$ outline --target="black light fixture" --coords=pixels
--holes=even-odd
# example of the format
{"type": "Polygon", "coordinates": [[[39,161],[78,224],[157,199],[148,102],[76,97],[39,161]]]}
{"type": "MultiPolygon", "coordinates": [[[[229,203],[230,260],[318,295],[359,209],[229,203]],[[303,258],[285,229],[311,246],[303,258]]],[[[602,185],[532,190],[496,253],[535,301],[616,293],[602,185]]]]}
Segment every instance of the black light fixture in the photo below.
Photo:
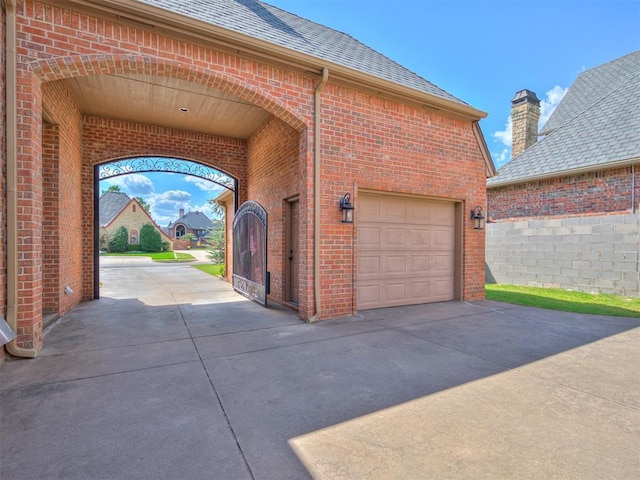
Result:
{"type": "Polygon", "coordinates": [[[476,229],[480,230],[484,228],[484,218],[485,218],[482,213],[482,207],[478,206],[471,210],[471,220],[474,220],[474,229],[476,229]]]}
{"type": "Polygon", "coordinates": [[[351,202],[351,195],[347,192],[340,200],[340,209],[343,215],[342,223],[353,223],[354,219],[354,214],[355,206],[351,202]]]}

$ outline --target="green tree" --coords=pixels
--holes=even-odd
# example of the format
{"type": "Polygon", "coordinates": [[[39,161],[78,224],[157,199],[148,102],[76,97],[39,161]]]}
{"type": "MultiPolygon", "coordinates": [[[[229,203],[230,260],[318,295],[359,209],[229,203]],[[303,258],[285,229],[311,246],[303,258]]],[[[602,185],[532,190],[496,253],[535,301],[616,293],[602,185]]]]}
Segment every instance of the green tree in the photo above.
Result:
{"type": "Polygon", "coordinates": [[[150,205],[141,197],[135,197],[136,199],[147,213],[150,213],[150,205]]]}
{"type": "Polygon", "coordinates": [[[141,228],[140,235],[140,247],[142,251],[149,252],[162,252],[162,241],[160,233],[150,224],[146,224],[141,228]]]}
{"type": "Polygon", "coordinates": [[[221,221],[216,221],[213,229],[211,230],[210,237],[211,248],[207,250],[207,257],[215,264],[224,264],[225,260],[225,223],[221,221]]]}
{"type": "Polygon", "coordinates": [[[115,253],[122,253],[127,251],[128,239],[128,231],[125,226],[121,226],[111,237],[109,241],[109,251],[115,253]]]}
{"type": "Polygon", "coordinates": [[[101,195],[102,195],[108,192],[120,192],[121,190],[120,186],[118,185],[110,185],[107,189],[103,190],[102,189],[101,195]]]}
{"type": "Polygon", "coordinates": [[[207,202],[214,216],[221,218],[224,218],[225,211],[224,207],[220,204],[214,199],[209,199],[207,202]]]}

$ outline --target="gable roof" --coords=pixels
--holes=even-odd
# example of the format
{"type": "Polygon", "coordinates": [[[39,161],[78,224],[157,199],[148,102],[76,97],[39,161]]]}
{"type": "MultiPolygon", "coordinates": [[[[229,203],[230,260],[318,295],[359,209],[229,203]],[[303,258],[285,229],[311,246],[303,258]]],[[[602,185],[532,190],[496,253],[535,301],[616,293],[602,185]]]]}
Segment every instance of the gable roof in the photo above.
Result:
{"type": "MultiPolygon", "coordinates": [[[[138,2],[158,8],[214,26],[269,43],[273,45],[329,63],[341,66],[406,87],[444,99],[455,104],[471,108],[468,104],[378,52],[348,35],[316,23],[257,0],[138,0],[138,2]]],[[[476,110],[481,117],[487,115],[476,110]]]]}
{"type": "Polygon", "coordinates": [[[99,224],[104,227],[113,221],[118,214],[128,205],[131,199],[126,193],[114,191],[107,191],[99,199],[99,224]]]}
{"type": "Polygon", "coordinates": [[[177,220],[171,223],[167,228],[172,228],[178,224],[184,224],[187,228],[195,230],[209,230],[215,227],[214,223],[202,212],[197,211],[195,212],[189,212],[184,215],[177,220]]]}
{"type": "Polygon", "coordinates": [[[547,135],[501,168],[496,176],[487,181],[488,188],[540,179],[598,170],[640,162],[640,98],[637,93],[640,89],[640,50],[582,73],[571,87],[543,129],[547,135]]]}

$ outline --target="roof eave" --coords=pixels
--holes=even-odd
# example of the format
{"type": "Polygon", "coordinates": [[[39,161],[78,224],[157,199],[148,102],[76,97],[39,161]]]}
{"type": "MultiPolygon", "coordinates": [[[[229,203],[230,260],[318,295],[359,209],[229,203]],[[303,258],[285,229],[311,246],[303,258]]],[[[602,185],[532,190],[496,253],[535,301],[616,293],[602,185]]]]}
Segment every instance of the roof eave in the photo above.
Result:
{"type": "Polygon", "coordinates": [[[591,165],[579,168],[562,170],[524,177],[498,182],[500,176],[494,177],[497,180],[487,185],[487,189],[491,189],[537,181],[566,176],[582,174],[634,165],[640,163],[640,156],[626,159],[591,165]]]}
{"type": "Polygon", "coordinates": [[[122,20],[131,20],[152,28],[156,27],[225,47],[232,50],[267,60],[274,60],[321,77],[323,67],[330,68],[332,79],[367,87],[380,93],[401,97],[424,106],[451,113],[469,120],[479,120],[486,117],[487,113],[460,102],[454,101],[412,88],[293,50],[244,34],[230,30],[170,11],[132,0],[66,0],[61,3],[87,7],[117,15],[122,20]],[[124,18],[120,14],[127,14],[124,18]]]}

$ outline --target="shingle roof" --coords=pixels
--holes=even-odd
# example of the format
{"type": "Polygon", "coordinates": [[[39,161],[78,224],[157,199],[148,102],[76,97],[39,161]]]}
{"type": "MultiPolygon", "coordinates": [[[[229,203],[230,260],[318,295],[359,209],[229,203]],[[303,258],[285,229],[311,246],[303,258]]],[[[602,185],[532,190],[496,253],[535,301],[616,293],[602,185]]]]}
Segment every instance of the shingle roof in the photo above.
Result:
{"type": "Polygon", "coordinates": [[[640,158],[640,63],[640,51],[638,51],[582,73],[571,87],[543,129],[550,133],[501,168],[497,176],[486,181],[489,187],[497,186],[568,171],[602,166],[606,169],[606,164],[640,158]]]}
{"type": "Polygon", "coordinates": [[[126,193],[113,191],[103,193],[99,200],[99,220],[100,226],[105,226],[109,224],[122,210],[130,201],[131,199],[126,193]]]}
{"type": "Polygon", "coordinates": [[[257,0],[138,0],[142,3],[161,8],[194,19],[271,43],[275,45],[308,55],[419,91],[431,94],[466,106],[466,103],[348,35],[313,22],[257,0]]]}
{"type": "Polygon", "coordinates": [[[189,212],[184,215],[177,220],[171,223],[167,228],[173,228],[177,224],[184,224],[187,228],[197,230],[210,230],[215,226],[211,220],[202,212],[197,211],[195,212],[189,212]]]}

